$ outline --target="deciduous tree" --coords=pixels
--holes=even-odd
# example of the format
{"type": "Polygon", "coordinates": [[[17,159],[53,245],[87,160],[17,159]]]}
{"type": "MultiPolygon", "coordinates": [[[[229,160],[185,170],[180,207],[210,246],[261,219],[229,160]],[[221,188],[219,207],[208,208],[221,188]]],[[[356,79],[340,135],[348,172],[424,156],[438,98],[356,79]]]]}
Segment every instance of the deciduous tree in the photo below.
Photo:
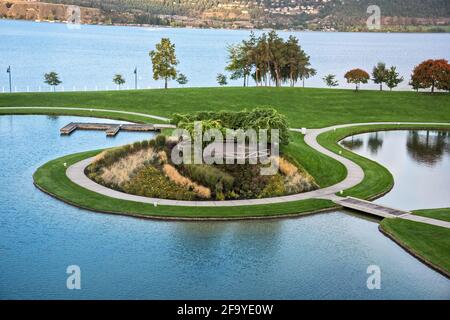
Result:
{"type": "Polygon", "coordinates": [[[155,80],[164,79],[165,87],[167,90],[168,86],[168,79],[175,79],[177,76],[176,66],[178,63],[175,52],[175,45],[171,43],[170,38],[162,38],[160,42],[156,46],[155,50],[150,51],[150,55],[152,63],[153,69],[153,79],[155,80]]]}
{"type": "Polygon", "coordinates": [[[121,74],[116,74],[113,78],[113,83],[114,83],[119,86],[119,90],[120,89],[122,85],[126,82],[125,80],[121,74]]]}
{"type": "Polygon", "coordinates": [[[395,66],[391,66],[391,67],[387,72],[387,74],[385,82],[391,92],[392,90],[392,89],[396,87],[402,82],[403,82],[404,78],[400,76],[398,72],[397,73],[396,68],[395,66]]]}
{"type": "Polygon", "coordinates": [[[383,89],[383,83],[386,83],[388,72],[388,71],[385,64],[386,63],[380,62],[375,66],[374,67],[372,73],[372,79],[374,83],[379,84],[381,92],[383,89]]]}
{"type": "Polygon", "coordinates": [[[227,85],[227,79],[226,75],[225,75],[221,73],[219,73],[216,78],[217,83],[221,86],[227,85]]]}
{"type": "Polygon", "coordinates": [[[45,83],[53,87],[53,91],[55,91],[57,86],[63,82],[59,79],[59,75],[55,72],[51,71],[53,72],[51,72],[44,74],[44,83],[45,83]]]}
{"type": "Polygon", "coordinates": [[[449,90],[450,84],[450,66],[447,60],[443,59],[435,60],[430,59],[423,62],[414,68],[413,73],[411,77],[410,85],[416,90],[420,89],[424,89],[431,88],[431,92],[434,93],[435,89],[444,90],[449,90]]]}
{"type": "Polygon", "coordinates": [[[354,69],[347,72],[344,77],[345,77],[348,83],[352,83],[356,85],[356,89],[355,89],[357,92],[361,83],[363,84],[367,83],[370,78],[369,74],[365,71],[357,68],[358,69],[354,69]]]}
{"type": "Polygon", "coordinates": [[[336,76],[332,74],[327,74],[323,79],[323,80],[328,87],[335,87],[339,85],[338,81],[335,78],[336,76]]]}

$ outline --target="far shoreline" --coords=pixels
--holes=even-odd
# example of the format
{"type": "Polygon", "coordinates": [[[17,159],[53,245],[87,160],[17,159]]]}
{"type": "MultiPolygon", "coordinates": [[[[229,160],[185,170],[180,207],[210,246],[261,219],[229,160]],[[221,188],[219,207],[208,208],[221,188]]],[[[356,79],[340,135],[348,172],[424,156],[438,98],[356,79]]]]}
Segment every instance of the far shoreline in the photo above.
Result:
{"type": "MultiPolygon", "coordinates": [[[[432,31],[424,31],[420,32],[416,31],[371,31],[367,30],[363,31],[349,31],[327,30],[292,29],[282,29],[260,28],[224,28],[204,27],[206,28],[183,26],[185,27],[175,26],[156,25],[140,24],[128,24],[114,23],[110,24],[104,23],[81,23],[80,26],[118,27],[142,28],[165,29],[178,29],[201,30],[216,30],[233,31],[262,32],[266,32],[271,30],[275,30],[279,32],[311,33],[327,33],[370,34],[450,34],[450,29],[447,31],[436,32],[432,31]]],[[[68,22],[57,20],[52,21],[50,20],[44,20],[14,19],[1,17],[0,21],[12,21],[47,24],[61,24],[68,25],[68,22]]]]}

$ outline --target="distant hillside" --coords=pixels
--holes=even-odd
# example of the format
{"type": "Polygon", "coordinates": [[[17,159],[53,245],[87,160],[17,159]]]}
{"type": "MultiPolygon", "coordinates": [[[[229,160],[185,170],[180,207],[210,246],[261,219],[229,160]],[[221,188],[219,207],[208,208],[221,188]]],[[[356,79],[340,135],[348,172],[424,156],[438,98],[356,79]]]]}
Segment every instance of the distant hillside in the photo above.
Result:
{"type": "Polygon", "coordinates": [[[71,4],[100,9],[104,17],[104,22],[120,24],[155,24],[179,26],[243,28],[262,28],[267,27],[283,29],[285,28],[354,31],[366,30],[367,11],[368,5],[378,5],[381,10],[383,30],[400,31],[416,31],[437,30],[448,31],[450,24],[450,0],[444,0],[273,0],[255,0],[251,1],[235,0],[66,0],[47,0],[46,2],[61,4],[71,4]]]}

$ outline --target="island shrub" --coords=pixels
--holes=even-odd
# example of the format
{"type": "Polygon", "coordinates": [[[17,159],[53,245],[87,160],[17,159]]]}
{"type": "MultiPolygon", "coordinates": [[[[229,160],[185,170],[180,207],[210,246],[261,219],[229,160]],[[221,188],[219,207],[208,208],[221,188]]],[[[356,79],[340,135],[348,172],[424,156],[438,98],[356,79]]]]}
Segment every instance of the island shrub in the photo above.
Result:
{"type": "Polygon", "coordinates": [[[156,151],[158,151],[163,150],[166,146],[166,136],[161,134],[159,134],[155,139],[155,143],[154,147],[156,151]]]}
{"type": "Polygon", "coordinates": [[[192,190],[201,198],[207,199],[211,197],[211,192],[209,188],[200,185],[192,181],[188,178],[180,174],[176,168],[171,165],[167,163],[163,165],[163,171],[168,178],[173,182],[178,185],[192,190]]]}
{"type": "Polygon", "coordinates": [[[283,179],[280,175],[274,175],[269,179],[268,183],[263,189],[259,195],[259,198],[273,197],[285,195],[286,191],[283,179]]]}
{"type": "Polygon", "coordinates": [[[225,193],[232,191],[234,183],[234,178],[229,174],[211,165],[199,164],[193,164],[189,165],[184,165],[182,168],[184,174],[189,177],[193,180],[207,187],[212,190],[215,196],[225,193]]]}
{"type": "Polygon", "coordinates": [[[159,170],[152,166],[148,166],[143,169],[138,171],[128,182],[123,185],[123,190],[128,193],[142,196],[167,199],[184,200],[194,200],[197,198],[197,194],[192,190],[182,187],[171,181],[159,170]]]}
{"type": "MultiPolygon", "coordinates": [[[[257,108],[250,110],[245,110],[237,112],[229,111],[218,111],[220,112],[208,111],[200,112],[189,114],[181,114],[177,113],[172,116],[172,123],[189,131],[194,129],[193,121],[202,121],[202,125],[211,128],[223,129],[226,128],[235,130],[240,129],[246,130],[249,129],[266,129],[270,132],[271,129],[276,129],[280,130],[280,143],[286,145],[289,143],[290,133],[288,123],[286,117],[273,108],[267,107],[265,108],[257,108]]],[[[269,134],[269,142],[272,140],[269,134]]]]}

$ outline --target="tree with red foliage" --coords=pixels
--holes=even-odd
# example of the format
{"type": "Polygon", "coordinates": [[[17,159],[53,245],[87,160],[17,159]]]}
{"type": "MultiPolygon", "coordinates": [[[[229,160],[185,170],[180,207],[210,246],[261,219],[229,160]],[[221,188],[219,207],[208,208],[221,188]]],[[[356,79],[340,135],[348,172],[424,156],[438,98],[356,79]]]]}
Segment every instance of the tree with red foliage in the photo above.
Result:
{"type": "Polygon", "coordinates": [[[414,68],[411,78],[410,84],[415,90],[431,88],[431,93],[434,93],[435,89],[450,91],[450,65],[447,60],[443,59],[435,60],[430,59],[423,62],[414,68]]]}
{"type": "Polygon", "coordinates": [[[363,83],[363,84],[367,83],[370,78],[370,75],[365,71],[361,69],[355,69],[348,71],[344,76],[348,83],[354,83],[356,86],[356,91],[358,91],[360,84],[363,83]]]}

